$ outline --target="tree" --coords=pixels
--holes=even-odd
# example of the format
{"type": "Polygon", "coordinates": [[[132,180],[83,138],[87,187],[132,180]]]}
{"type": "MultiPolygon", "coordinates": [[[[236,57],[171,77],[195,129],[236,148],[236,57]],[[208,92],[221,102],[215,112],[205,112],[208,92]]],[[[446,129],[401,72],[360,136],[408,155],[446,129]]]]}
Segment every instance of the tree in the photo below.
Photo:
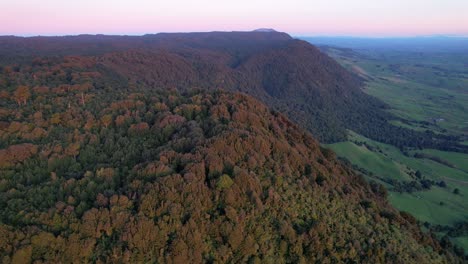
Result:
{"type": "Polygon", "coordinates": [[[76,142],[69,145],[65,150],[65,154],[71,156],[75,159],[76,159],[76,157],[79,153],[80,148],[80,144],[76,142]]]}
{"type": "Polygon", "coordinates": [[[438,186],[442,188],[446,188],[447,186],[446,182],[444,181],[440,181],[438,184],[438,186]]]}
{"type": "Polygon", "coordinates": [[[61,114],[59,113],[54,113],[51,117],[50,119],[50,123],[56,125],[57,125],[61,123],[61,114]]]}
{"type": "Polygon", "coordinates": [[[422,174],[418,169],[415,174],[415,175],[419,180],[422,176],[422,174]]]}
{"type": "Polygon", "coordinates": [[[102,116],[101,121],[103,125],[107,128],[112,122],[113,121],[112,119],[112,115],[107,114],[107,115],[102,116]]]}
{"type": "Polygon", "coordinates": [[[29,87],[25,86],[19,86],[15,91],[13,95],[13,96],[20,107],[22,104],[26,104],[28,99],[30,98],[31,94],[29,90],[29,87]]]}
{"type": "Polygon", "coordinates": [[[218,180],[216,184],[216,188],[219,190],[224,190],[222,189],[230,188],[233,184],[234,183],[233,181],[228,175],[224,174],[218,180]]]}

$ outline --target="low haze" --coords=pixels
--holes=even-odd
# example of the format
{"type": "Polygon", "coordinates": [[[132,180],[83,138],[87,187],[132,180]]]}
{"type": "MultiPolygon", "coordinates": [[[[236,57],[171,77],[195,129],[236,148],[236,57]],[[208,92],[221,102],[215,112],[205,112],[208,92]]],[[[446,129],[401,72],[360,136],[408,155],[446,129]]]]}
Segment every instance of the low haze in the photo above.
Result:
{"type": "Polygon", "coordinates": [[[392,1],[388,0],[378,1],[365,0],[357,1],[332,0],[326,1],[295,0],[291,1],[242,0],[238,1],[215,1],[211,0],[191,1],[160,1],[138,0],[134,1],[112,0],[94,1],[90,0],[76,1],[48,0],[20,0],[16,1],[5,1],[1,4],[0,35],[19,35],[23,36],[40,35],[64,35],[88,33],[93,34],[123,34],[136,35],[161,32],[222,31],[250,30],[261,27],[269,27],[295,35],[339,35],[384,37],[389,36],[407,36],[440,34],[453,35],[468,35],[468,1],[458,0],[422,0],[406,1],[400,0],[392,1]]]}

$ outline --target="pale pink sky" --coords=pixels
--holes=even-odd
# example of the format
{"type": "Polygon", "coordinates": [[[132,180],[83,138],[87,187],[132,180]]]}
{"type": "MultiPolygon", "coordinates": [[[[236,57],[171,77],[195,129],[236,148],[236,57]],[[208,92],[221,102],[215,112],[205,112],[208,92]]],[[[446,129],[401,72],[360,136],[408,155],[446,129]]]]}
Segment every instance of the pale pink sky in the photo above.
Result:
{"type": "Polygon", "coordinates": [[[136,35],[150,33],[171,32],[210,31],[220,30],[225,31],[250,30],[262,27],[272,28],[295,35],[347,35],[370,36],[403,36],[441,34],[468,35],[468,0],[309,0],[289,0],[285,1],[269,0],[199,0],[195,1],[183,0],[0,0],[0,35],[66,35],[87,33],[92,34],[125,34],[136,35]]]}

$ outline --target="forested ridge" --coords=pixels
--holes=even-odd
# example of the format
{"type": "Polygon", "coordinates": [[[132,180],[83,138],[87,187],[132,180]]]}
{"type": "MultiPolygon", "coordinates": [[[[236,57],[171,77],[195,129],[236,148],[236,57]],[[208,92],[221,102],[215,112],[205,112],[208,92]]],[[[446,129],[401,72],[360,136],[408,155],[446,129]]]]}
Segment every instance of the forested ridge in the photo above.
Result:
{"type": "MultiPolygon", "coordinates": [[[[206,89],[221,89],[249,94],[284,114],[309,131],[322,142],[327,143],[346,140],[347,128],[369,138],[400,147],[429,148],[462,152],[468,152],[468,146],[459,144],[459,137],[436,134],[429,131],[421,132],[392,125],[387,121],[397,119],[386,111],[387,105],[361,91],[362,81],[309,43],[295,39],[284,33],[274,32],[211,32],[207,33],[190,33],[162,34],[139,36],[118,36],[88,35],[61,37],[36,37],[30,38],[0,37],[0,71],[7,72],[13,71],[28,75],[28,67],[35,65],[45,58],[49,60],[58,60],[70,55],[89,61],[84,67],[114,80],[117,85],[134,85],[151,89],[175,88],[181,91],[198,87],[206,89]]],[[[68,80],[73,80],[69,71],[67,75],[68,80]]]]}
{"type": "Polygon", "coordinates": [[[222,91],[212,87],[189,89],[154,84],[154,89],[148,89],[149,85],[124,78],[115,70],[97,62],[95,57],[68,57],[52,59],[37,59],[28,66],[2,68],[0,88],[0,258],[2,263],[114,262],[199,263],[232,262],[309,263],[313,262],[388,263],[456,263],[464,261],[449,243],[441,245],[433,235],[423,233],[412,216],[395,210],[386,202],[386,190],[378,184],[370,184],[336,159],[332,152],[319,146],[315,139],[284,116],[245,94],[222,91]]]}

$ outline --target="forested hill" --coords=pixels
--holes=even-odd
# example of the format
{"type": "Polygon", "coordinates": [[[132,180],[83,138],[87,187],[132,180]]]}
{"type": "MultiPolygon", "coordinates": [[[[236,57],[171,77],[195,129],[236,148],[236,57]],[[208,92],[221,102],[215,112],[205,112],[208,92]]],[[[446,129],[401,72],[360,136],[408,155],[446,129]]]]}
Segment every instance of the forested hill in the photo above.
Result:
{"type": "Polygon", "coordinates": [[[57,67],[46,61],[36,61],[35,66],[7,73],[18,78],[17,88],[11,91],[2,87],[0,105],[0,259],[2,263],[79,263],[83,262],[172,263],[237,263],[241,262],[304,263],[318,262],[359,263],[462,263],[449,244],[440,244],[430,235],[422,233],[414,218],[388,206],[384,187],[367,182],[336,160],[333,153],[320,147],[317,141],[286,118],[249,96],[221,91],[162,89],[148,89],[144,86],[112,87],[119,80],[97,72],[79,70],[95,63],[95,59],[69,58],[57,67]],[[48,70],[27,72],[38,67],[48,70]]]}
{"type": "Polygon", "coordinates": [[[347,71],[333,60],[308,43],[295,39],[284,33],[274,32],[212,32],[200,33],[159,34],[140,36],[95,36],[89,35],[62,37],[36,37],[32,38],[0,37],[1,86],[10,90],[15,89],[14,85],[23,81],[14,78],[18,74],[31,79],[29,84],[33,86],[50,85],[48,74],[64,77],[69,85],[73,85],[75,81],[72,73],[79,66],[83,71],[96,72],[113,81],[115,89],[117,85],[127,87],[137,86],[152,89],[176,88],[182,91],[189,88],[218,89],[243,92],[253,96],[283,113],[306,129],[323,142],[334,142],[346,139],[346,129],[350,129],[370,138],[398,146],[425,147],[467,152],[468,147],[457,144],[457,138],[415,131],[391,125],[386,121],[393,118],[385,110],[386,106],[380,101],[361,92],[361,79],[347,71]],[[31,77],[39,67],[48,68],[44,78],[31,77]],[[64,69],[57,65],[64,60],[70,62],[64,69]],[[73,61],[86,62],[80,65],[72,65],[73,61]]]}
{"type": "Polygon", "coordinates": [[[28,37],[0,36],[0,58],[2,58],[2,64],[9,60],[16,62],[21,60],[30,61],[35,57],[80,55],[85,56],[96,55],[100,55],[111,52],[133,49],[141,49],[152,50],[162,48],[174,50],[189,49],[199,49],[224,51],[247,50],[260,50],[267,47],[281,45],[289,41],[293,40],[288,34],[277,32],[272,33],[268,32],[207,32],[205,33],[167,33],[151,34],[140,36],[85,35],[52,37],[28,37]]]}

